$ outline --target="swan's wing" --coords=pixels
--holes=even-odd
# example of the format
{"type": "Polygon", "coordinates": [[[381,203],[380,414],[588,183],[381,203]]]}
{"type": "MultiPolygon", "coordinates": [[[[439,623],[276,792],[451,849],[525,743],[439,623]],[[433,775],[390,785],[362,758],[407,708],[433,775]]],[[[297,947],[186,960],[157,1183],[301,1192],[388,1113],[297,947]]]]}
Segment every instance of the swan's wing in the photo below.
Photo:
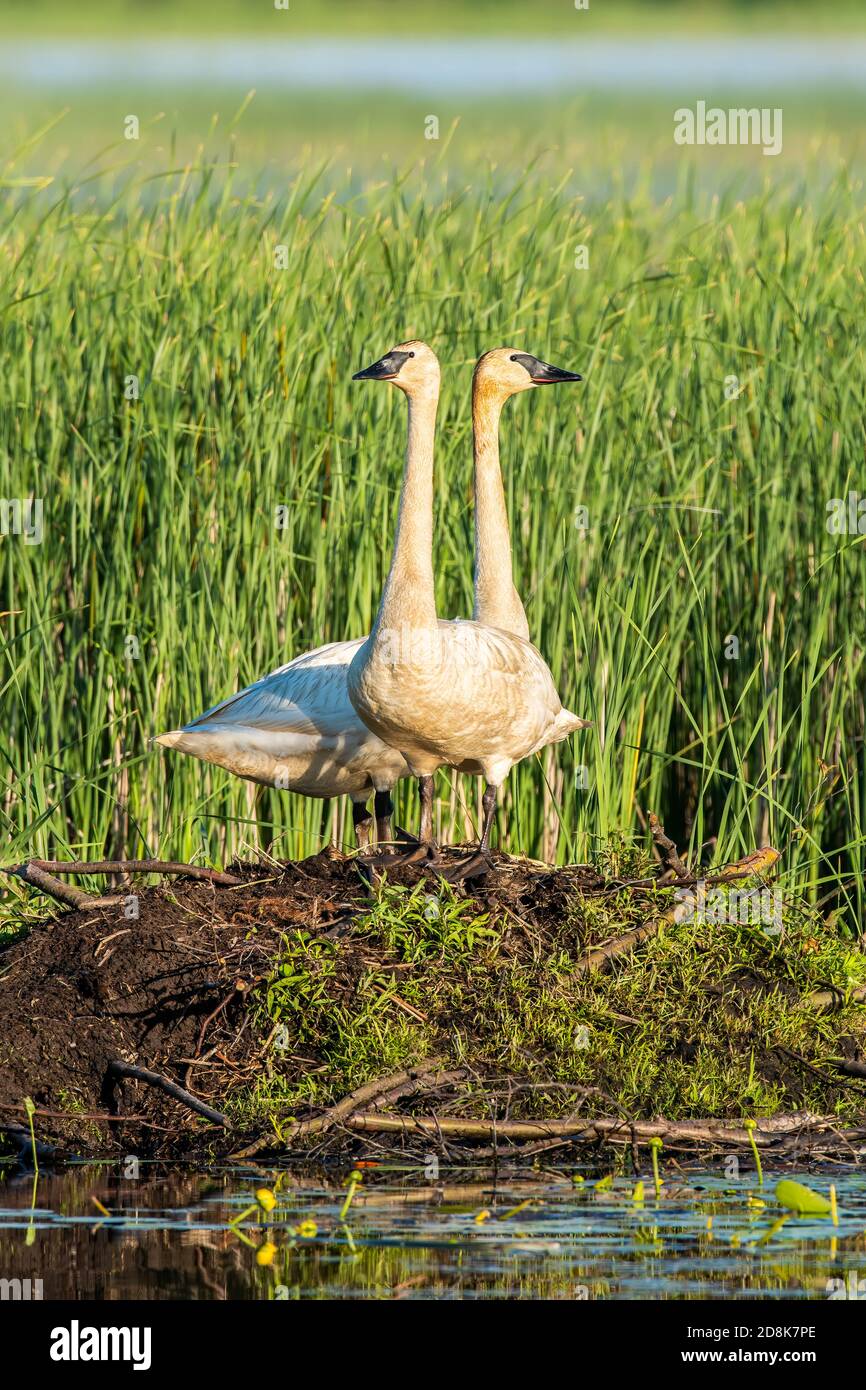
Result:
{"type": "Polygon", "coordinates": [[[184,731],[204,729],[211,725],[248,727],[285,733],[308,734],[320,737],[337,737],[360,722],[348,697],[346,681],[347,667],[366,638],[353,641],[332,643],[300,656],[208,710],[185,726],[184,731]]]}
{"type": "Polygon", "coordinates": [[[491,676],[511,679],[530,684],[541,694],[555,702],[555,708],[560,707],[552,675],[542,655],[530,641],[505,630],[474,621],[458,619],[451,622],[440,621],[439,628],[445,630],[450,646],[469,664],[479,667],[491,676]]]}
{"type": "Polygon", "coordinates": [[[491,692],[492,702],[498,709],[503,729],[510,730],[516,740],[529,739],[529,752],[561,740],[588,723],[562,707],[552,674],[542,655],[531,642],[505,630],[474,622],[459,620],[439,625],[448,631],[448,643],[455,666],[454,687],[460,684],[461,669],[470,672],[473,687],[479,676],[491,692]]]}

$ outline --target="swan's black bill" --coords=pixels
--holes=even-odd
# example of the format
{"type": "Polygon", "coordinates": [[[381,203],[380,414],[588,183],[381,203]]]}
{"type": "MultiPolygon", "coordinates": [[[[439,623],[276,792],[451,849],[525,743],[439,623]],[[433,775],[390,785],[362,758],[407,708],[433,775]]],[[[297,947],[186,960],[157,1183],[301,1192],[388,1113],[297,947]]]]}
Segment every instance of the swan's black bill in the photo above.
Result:
{"type": "Polygon", "coordinates": [[[393,350],[371,365],[353,375],[352,380],[390,380],[396,377],[407,359],[414,354],[405,351],[393,350]]]}
{"type": "Polygon", "coordinates": [[[534,384],[553,384],[561,382],[582,381],[581,375],[557,367],[529,354],[518,353],[513,355],[512,359],[520,363],[527,371],[534,384]]]}

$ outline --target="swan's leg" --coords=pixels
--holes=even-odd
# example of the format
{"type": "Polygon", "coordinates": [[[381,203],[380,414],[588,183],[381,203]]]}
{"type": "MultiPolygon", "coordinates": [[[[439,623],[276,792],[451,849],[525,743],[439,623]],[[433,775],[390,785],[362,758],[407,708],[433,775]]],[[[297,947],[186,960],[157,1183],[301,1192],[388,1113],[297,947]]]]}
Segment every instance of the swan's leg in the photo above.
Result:
{"type": "Polygon", "coordinates": [[[497,801],[498,787],[487,783],[482,800],[482,826],[478,849],[452,868],[441,871],[441,876],[451,882],[455,882],[474,877],[479,877],[487,873],[493,866],[489,844],[497,801]]]}
{"type": "Polygon", "coordinates": [[[393,805],[390,790],[377,790],[375,794],[374,806],[377,840],[380,846],[392,840],[392,825],[393,805]]]}
{"type": "MultiPolygon", "coordinates": [[[[436,858],[437,847],[433,837],[433,804],[434,780],[432,776],[421,776],[418,780],[421,807],[420,812],[420,832],[418,841],[402,832],[404,839],[409,842],[406,848],[378,854],[367,862],[372,868],[384,868],[415,863],[436,858]]],[[[375,804],[379,806],[379,793],[375,804]]],[[[381,845],[382,837],[381,832],[379,837],[381,845]]]]}
{"type": "Polygon", "coordinates": [[[489,841],[496,809],[498,788],[487,783],[482,799],[482,831],[479,844],[479,851],[484,852],[489,851],[489,841]]]}
{"type": "Polygon", "coordinates": [[[421,844],[435,849],[435,843],[433,839],[433,807],[434,779],[432,775],[419,777],[420,815],[420,826],[419,837],[421,844]]]}
{"type": "Polygon", "coordinates": [[[357,842],[359,849],[364,850],[369,846],[373,823],[373,817],[369,811],[366,802],[353,800],[352,805],[352,819],[357,842]]]}

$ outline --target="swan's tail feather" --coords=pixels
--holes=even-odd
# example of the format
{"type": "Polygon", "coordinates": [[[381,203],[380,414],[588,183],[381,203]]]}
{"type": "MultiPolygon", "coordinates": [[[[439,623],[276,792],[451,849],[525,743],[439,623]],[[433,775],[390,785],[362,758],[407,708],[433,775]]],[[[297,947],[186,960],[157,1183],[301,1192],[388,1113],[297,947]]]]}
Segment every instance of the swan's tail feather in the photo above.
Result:
{"type": "Polygon", "coordinates": [[[154,737],[153,741],[167,747],[176,747],[182,745],[186,735],[185,730],[173,730],[154,737]]]}
{"type": "Polygon", "coordinates": [[[563,708],[559,713],[556,721],[557,735],[559,739],[563,739],[580,729],[592,727],[592,721],[588,721],[563,708]]]}

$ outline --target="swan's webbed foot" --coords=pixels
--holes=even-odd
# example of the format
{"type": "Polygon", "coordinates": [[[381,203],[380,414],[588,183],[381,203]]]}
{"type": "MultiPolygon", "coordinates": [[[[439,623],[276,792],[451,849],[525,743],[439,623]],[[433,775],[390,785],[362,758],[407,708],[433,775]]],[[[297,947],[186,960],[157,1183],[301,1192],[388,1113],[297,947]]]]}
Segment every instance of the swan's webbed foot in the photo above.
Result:
{"type": "Polygon", "coordinates": [[[455,883],[483,877],[493,870],[495,866],[493,858],[489,848],[480,846],[477,850],[457,862],[447,867],[436,867],[436,874],[450,883],[455,883]]]}
{"type": "Polygon", "coordinates": [[[496,808],[497,788],[487,783],[482,800],[482,830],[477,850],[462,860],[452,866],[438,870],[441,876],[449,882],[458,882],[485,876],[495,867],[489,844],[491,831],[496,808]]]}
{"type": "Polygon", "coordinates": [[[433,842],[424,843],[418,840],[413,840],[402,849],[395,849],[371,856],[365,856],[365,863],[370,867],[377,870],[386,870],[416,864],[436,863],[439,856],[438,846],[433,842]]]}

